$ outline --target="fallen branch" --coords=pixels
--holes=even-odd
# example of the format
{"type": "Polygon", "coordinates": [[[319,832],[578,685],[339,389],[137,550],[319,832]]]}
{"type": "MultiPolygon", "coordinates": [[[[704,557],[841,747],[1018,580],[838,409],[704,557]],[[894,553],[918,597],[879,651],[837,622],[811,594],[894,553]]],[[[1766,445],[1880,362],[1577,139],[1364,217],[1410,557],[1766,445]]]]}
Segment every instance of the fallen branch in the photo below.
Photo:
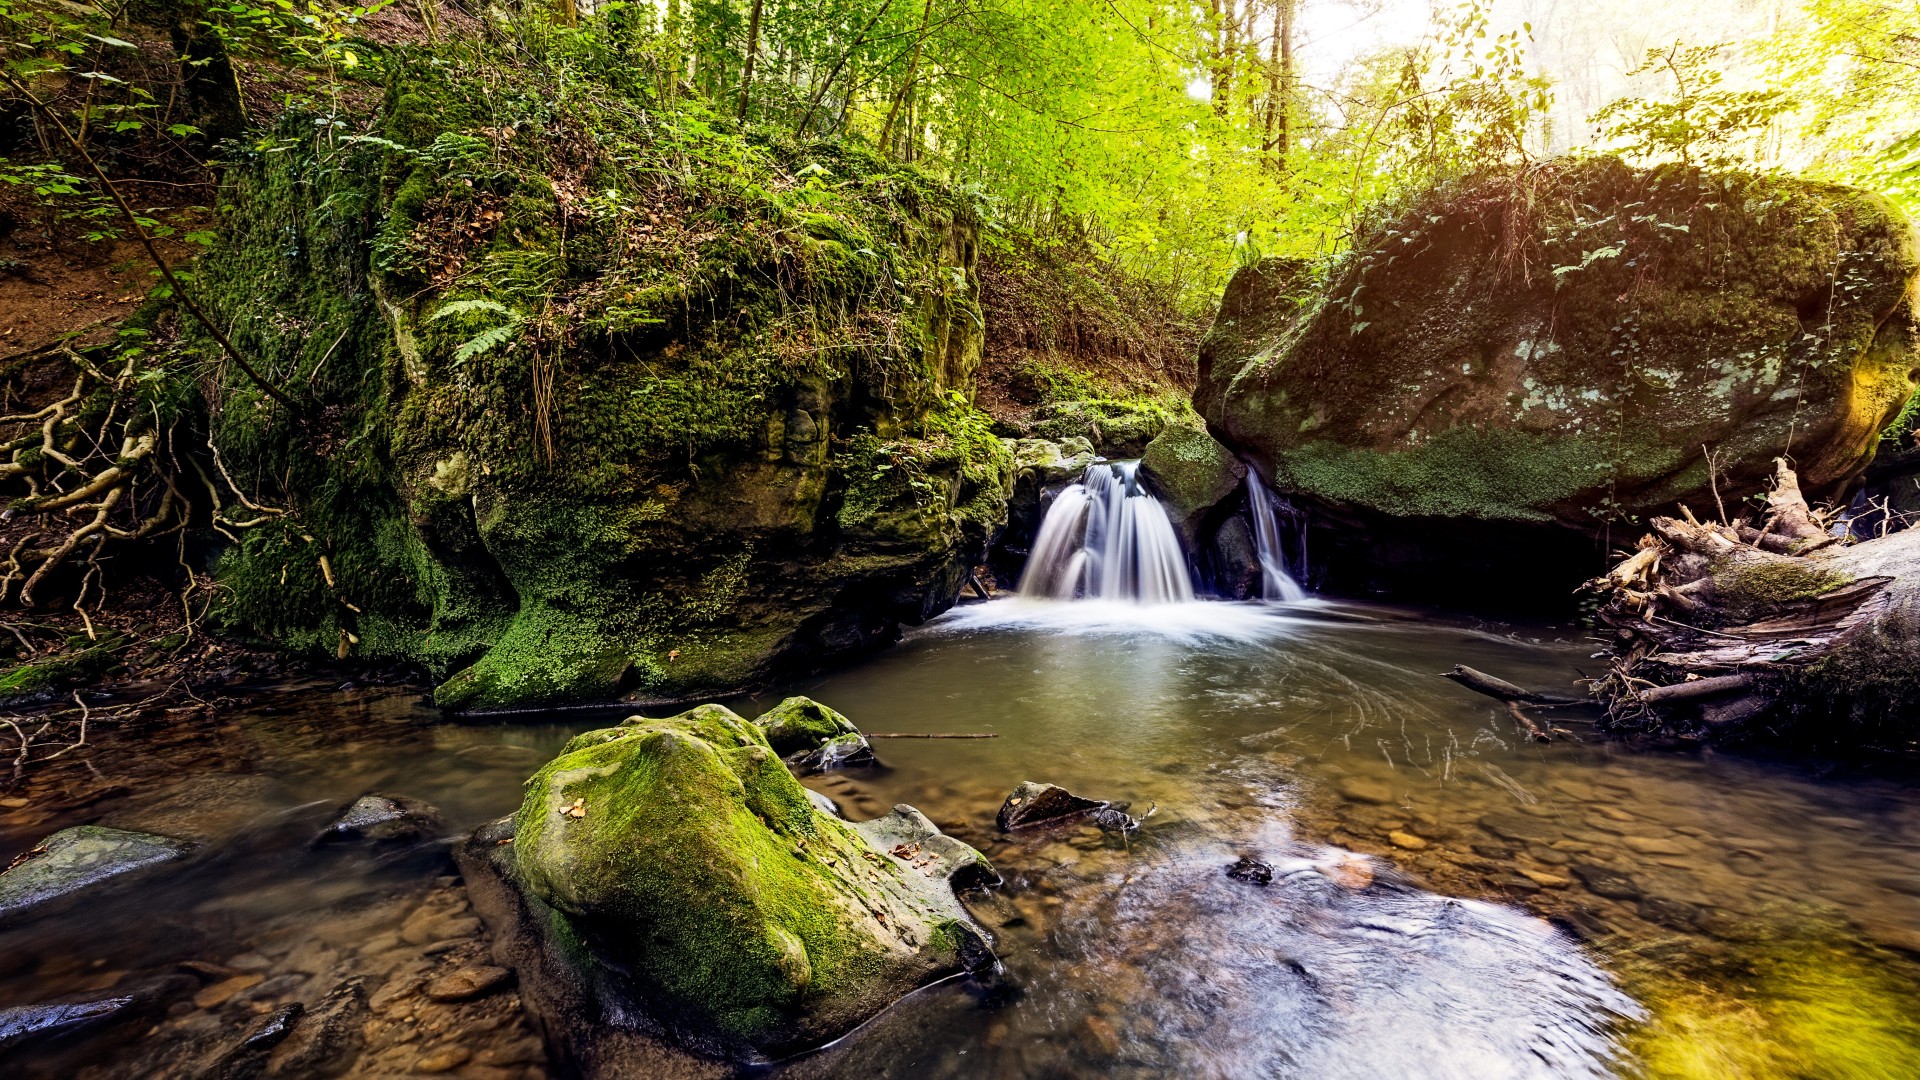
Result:
{"type": "Polygon", "coordinates": [[[1536,693],[1464,665],[1458,665],[1440,675],[1474,691],[1507,702],[1517,702],[1542,706],[1560,706],[1584,703],[1582,699],[1536,693]]]}
{"type": "Polygon", "coordinates": [[[865,737],[869,739],[983,739],[999,737],[997,733],[865,733],[865,737]]]}

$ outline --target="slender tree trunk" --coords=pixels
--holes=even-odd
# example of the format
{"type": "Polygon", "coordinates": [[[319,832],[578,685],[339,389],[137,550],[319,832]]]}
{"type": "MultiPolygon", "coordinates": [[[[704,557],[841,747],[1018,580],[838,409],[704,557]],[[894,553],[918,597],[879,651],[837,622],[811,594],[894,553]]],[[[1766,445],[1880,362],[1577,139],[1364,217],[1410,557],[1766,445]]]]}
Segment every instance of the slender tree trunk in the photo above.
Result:
{"type": "Polygon", "coordinates": [[[182,86],[191,123],[200,129],[199,145],[209,148],[223,140],[239,137],[245,130],[248,122],[236,74],[221,39],[204,27],[205,5],[201,3],[182,3],[173,10],[168,26],[171,41],[179,58],[182,86]]]}
{"type": "Polygon", "coordinates": [[[561,22],[568,26],[578,25],[578,13],[576,0],[556,0],[556,10],[561,22]]]}
{"type": "Polygon", "coordinates": [[[920,25],[905,77],[895,97],[884,125],[879,144],[883,149],[889,147],[895,124],[901,110],[913,88],[917,73],[917,69],[926,37],[934,0],[926,0],[920,25]]]}
{"type": "Polygon", "coordinates": [[[1214,27],[1212,57],[1212,106],[1216,116],[1225,117],[1229,111],[1234,72],[1238,22],[1235,7],[1238,0],[1210,0],[1214,27]]]}
{"type": "Polygon", "coordinates": [[[749,23],[738,112],[738,118],[744,122],[747,116],[756,57],[759,44],[759,36],[763,6],[763,0],[753,0],[749,23]]]}
{"type": "MultiPolygon", "coordinates": [[[[826,78],[816,90],[805,113],[795,131],[795,138],[802,137],[832,84],[850,58],[866,41],[869,33],[891,6],[892,0],[885,0],[868,21],[859,34],[838,59],[826,78]]],[[[851,106],[853,95],[851,89],[846,96],[847,106],[851,106]]],[[[846,111],[842,110],[840,127],[844,128],[846,111]]]]}
{"type": "Polygon", "coordinates": [[[1290,116],[1294,78],[1294,34],[1299,0],[1275,0],[1274,21],[1268,64],[1269,88],[1265,122],[1265,145],[1273,155],[1271,163],[1275,171],[1284,173],[1287,168],[1287,157],[1290,146],[1290,116]]]}

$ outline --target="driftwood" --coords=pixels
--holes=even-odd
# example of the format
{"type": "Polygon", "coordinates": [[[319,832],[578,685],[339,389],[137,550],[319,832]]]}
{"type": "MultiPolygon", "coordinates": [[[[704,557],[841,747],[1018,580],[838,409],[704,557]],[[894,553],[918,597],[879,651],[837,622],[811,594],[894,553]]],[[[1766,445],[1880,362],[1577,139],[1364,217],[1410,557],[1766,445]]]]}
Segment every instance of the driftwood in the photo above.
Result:
{"type": "Polygon", "coordinates": [[[1550,707],[1580,703],[1579,699],[1560,697],[1533,692],[1465,665],[1457,665],[1441,675],[1472,690],[1504,702],[1510,715],[1537,742],[1550,742],[1552,737],[1526,710],[1527,706],[1550,707]]]}
{"type": "Polygon", "coordinates": [[[1887,719],[1920,707],[1920,679],[1909,690],[1905,673],[1920,663],[1920,529],[1854,543],[1828,514],[1809,507],[1788,464],[1777,460],[1773,488],[1757,521],[1701,523],[1683,510],[1683,518],[1653,518],[1637,549],[1587,586],[1604,600],[1598,621],[1611,632],[1612,667],[1592,685],[1615,728],[1708,736],[1755,722],[1777,727],[1798,719],[1887,719]]]}

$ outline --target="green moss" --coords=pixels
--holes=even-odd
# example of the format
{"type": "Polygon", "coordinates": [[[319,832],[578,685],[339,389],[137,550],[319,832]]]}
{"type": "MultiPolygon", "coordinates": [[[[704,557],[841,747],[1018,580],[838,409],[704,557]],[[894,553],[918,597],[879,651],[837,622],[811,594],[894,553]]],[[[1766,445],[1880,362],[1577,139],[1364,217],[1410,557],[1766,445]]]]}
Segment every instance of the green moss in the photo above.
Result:
{"type": "Polygon", "coordinates": [[[118,635],[110,635],[93,642],[83,636],[70,639],[59,653],[33,662],[20,664],[0,672],[0,702],[18,701],[56,694],[89,681],[119,665],[126,640],[118,635]]]}
{"type": "Polygon", "coordinates": [[[846,825],[817,811],[756,726],[720,706],[706,705],[663,721],[635,717],[621,726],[579,735],[529,782],[529,793],[515,820],[515,861],[525,886],[628,968],[643,992],[683,1024],[762,1047],[793,1038],[804,1014],[834,1016],[865,1007],[875,984],[955,962],[951,948],[933,939],[941,916],[904,885],[898,865],[876,854],[846,825]]]}
{"type": "Polygon", "coordinates": [[[858,729],[844,715],[803,695],[787,698],[755,720],[762,730],[769,745],[783,757],[798,752],[815,749],[836,738],[849,735],[858,735],[858,729]]]}
{"type": "Polygon", "coordinates": [[[1812,599],[1844,586],[1853,579],[1848,575],[1799,560],[1720,560],[1711,567],[1715,589],[1720,596],[1726,619],[1733,623],[1747,622],[1767,615],[1794,601],[1812,599]]]}

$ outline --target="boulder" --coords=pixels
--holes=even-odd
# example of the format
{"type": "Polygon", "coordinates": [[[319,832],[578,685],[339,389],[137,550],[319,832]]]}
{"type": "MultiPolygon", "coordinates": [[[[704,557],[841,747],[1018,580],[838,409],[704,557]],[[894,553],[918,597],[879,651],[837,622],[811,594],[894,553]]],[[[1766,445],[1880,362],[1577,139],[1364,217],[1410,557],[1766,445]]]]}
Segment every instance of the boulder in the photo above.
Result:
{"type": "Polygon", "coordinates": [[[65,829],[45,839],[0,876],[0,922],[10,922],[40,911],[85,891],[111,883],[120,884],[156,867],[185,858],[194,846],[185,841],[149,834],[89,825],[65,829]]]}
{"type": "MultiPolygon", "coordinates": [[[[544,103],[518,117],[527,133],[484,191],[442,166],[358,150],[323,169],[305,152],[248,159],[226,176],[224,242],[199,269],[207,304],[242,349],[272,370],[326,369],[299,393],[323,424],[290,437],[253,405],[217,411],[219,445],[261,448],[235,480],[264,499],[302,507],[299,528],[273,522],[224,552],[217,568],[227,620],[306,655],[419,664],[437,679],[436,704],[463,713],[620,699],[679,700],[738,690],[834,656],[874,649],[952,605],[1002,522],[1010,477],[1006,452],[970,399],[983,333],[974,263],[980,222],[967,201],[927,178],[861,152],[755,155],[740,175],[682,190],[670,217],[733,223],[630,247],[655,196],[644,168],[607,174],[606,217],[583,233],[552,192],[568,183],[542,131],[582,130],[595,159],[654,142],[641,128],[619,133],[560,104],[544,103]],[[797,207],[771,195],[819,169],[837,185],[832,203],[797,207]],[[522,278],[508,304],[476,267],[550,267],[522,278]],[[425,238],[448,238],[472,272],[454,274],[425,238]],[[318,325],[348,328],[318,341],[318,325]]],[[[394,67],[386,107],[364,120],[383,145],[476,145],[505,124],[486,81],[426,63],[394,67]]],[[[248,398],[256,391],[238,375],[217,393],[248,398]]]]}
{"type": "Polygon", "coordinates": [[[990,879],[985,860],[905,806],[876,821],[851,825],[820,810],[783,764],[760,727],[717,705],[704,705],[669,719],[634,719],[577,737],[530,781],[526,801],[514,818],[486,827],[458,853],[478,910],[494,931],[496,960],[517,970],[525,999],[548,1032],[555,1059],[591,1078],[718,1075],[720,1062],[744,1063],[794,1053],[835,1039],[918,985],[950,973],[992,966],[985,936],[959,904],[953,887],[990,879]]]}
{"type": "Polygon", "coordinates": [[[62,1000],[0,1009],[0,1055],[29,1043],[52,1040],[83,1033],[112,1022],[141,1014],[179,996],[195,983],[186,976],[166,976],[122,985],[100,996],[74,997],[62,1000]]]}
{"type": "Polygon", "coordinates": [[[996,817],[998,828],[1008,832],[1031,827],[1080,819],[1110,807],[1111,803],[1081,798],[1056,785],[1024,781],[1006,798],[996,817]]]}
{"type": "Polygon", "coordinates": [[[1713,453],[1719,494],[1729,506],[1762,486],[1774,457],[1791,450],[1812,496],[1835,494],[1862,474],[1882,430],[1913,394],[1916,379],[1915,276],[1920,264],[1911,223],[1885,199],[1856,189],[1788,178],[1673,168],[1640,171],[1605,157],[1561,160],[1441,187],[1369,231],[1319,285],[1299,265],[1270,260],[1237,272],[1202,349],[1195,402],[1213,434],[1285,491],[1346,515],[1357,546],[1442,544],[1450,535],[1496,564],[1519,548],[1520,530],[1602,537],[1613,523],[1685,505],[1709,513],[1717,504],[1705,450],[1713,453]]]}
{"type": "Polygon", "coordinates": [[[403,846],[431,841],[443,835],[444,822],[437,808],[428,803],[405,796],[369,792],[356,800],[341,812],[315,839],[315,845],[342,843],[368,843],[380,846],[403,846]]]}
{"type": "Polygon", "coordinates": [[[877,763],[868,740],[844,715],[804,696],[793,696],[786,699],[756,720],[769,744],[796,773],[803,774],[841,768],[873,766],[877,763]]]}
{"type": "Polygon", "coordinates": [[[1172,424],[1146,447],[1139,473],[1160,498],[1188,551],[1197,551],[1232,508],[1228,503],[1241,493],[1247,470],[1226,447],[1199,428],[1172,424]]]}
{"type": "Polygon", "coordinates": [[[1012,456],[1012,484],[1007,510],[1007,522],[995,545],[995,569],[1009,581],[1016,580],[1048,507],[1059,491],[1080,480],[1086,469],[1098,459],[1093,446],[1086,438],[1071,437],[1058,441],[1034,438],[1004,441],[1012,456]]]}

